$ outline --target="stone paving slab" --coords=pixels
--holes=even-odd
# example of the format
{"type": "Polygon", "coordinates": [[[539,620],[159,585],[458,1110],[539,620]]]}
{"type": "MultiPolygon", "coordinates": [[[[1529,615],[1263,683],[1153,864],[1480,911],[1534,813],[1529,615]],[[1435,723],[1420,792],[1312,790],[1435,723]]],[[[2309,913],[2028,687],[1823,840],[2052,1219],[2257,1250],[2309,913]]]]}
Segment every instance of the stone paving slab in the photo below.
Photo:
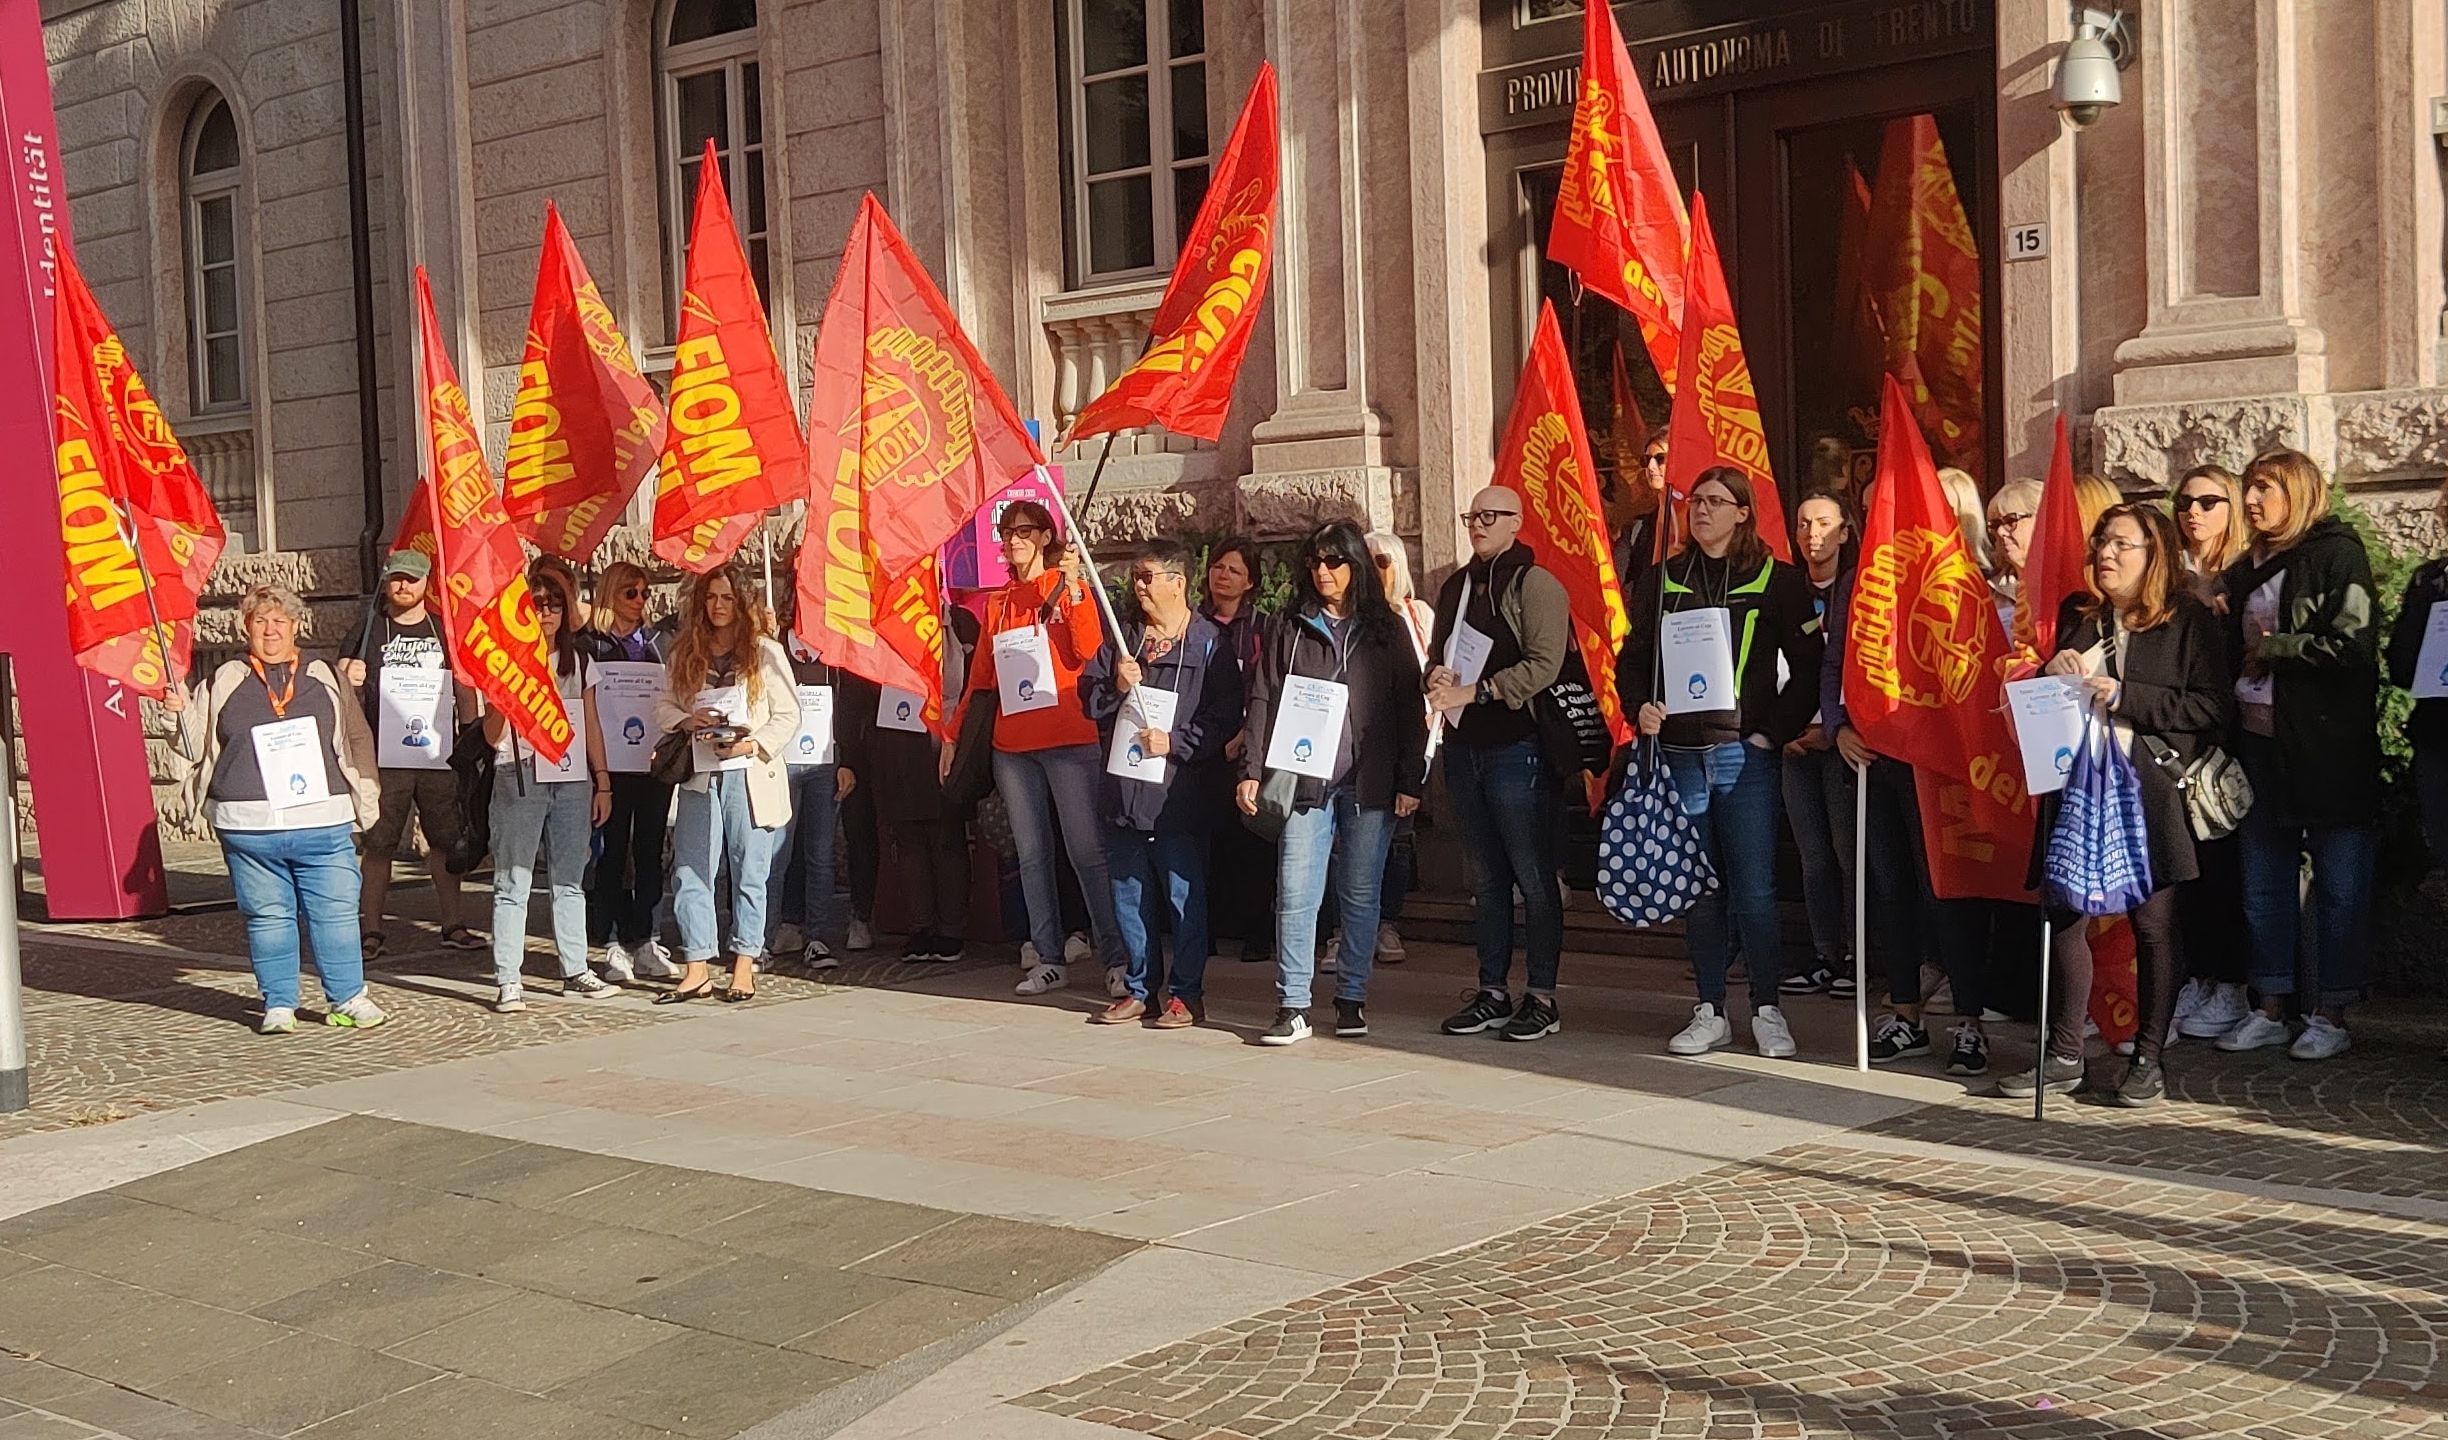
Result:
{"type": "Polygon", "coordinates": [[[0,1222],[0,1438],[113,1435],[214,1440],[291,1435],[509,1440],[728,1436],[966,1334],[1134,1250],[1133,1242],[594,1155],[353,1115],[0,1222]],[[574,1203],[596,1193],[618,1198],[608,1213],[574,1203]],[[837,1241],[819,1255],[812,1233],[837,1241]]]}

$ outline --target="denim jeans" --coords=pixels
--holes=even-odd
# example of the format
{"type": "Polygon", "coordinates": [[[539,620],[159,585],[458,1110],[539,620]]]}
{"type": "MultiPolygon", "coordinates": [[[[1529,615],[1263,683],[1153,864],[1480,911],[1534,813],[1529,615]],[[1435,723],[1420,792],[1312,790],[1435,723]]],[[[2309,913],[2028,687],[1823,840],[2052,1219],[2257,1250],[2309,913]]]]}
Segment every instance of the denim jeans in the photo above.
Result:
{"type": "Polygon", "coordinates": [[[1032,940],[1042,963],[1061,964],[1065,937],[1055,859],[1057,815],[1062,843],[1078,880],[1099,957],[1109,969],[1127,963],[1118,934],[1113,891],[1103,845],[1104,820],[1098,814],[1104,759],[1097,746],[1081,745],[1020,752],[994,751],[993,770],[997,792],[1003,800],[1016,845],[1032,940]]]}
{"type": "Polygon", "coordinates": [[[1483,991],[1507,992],[1513,944],[1513,896],[1517,887],[1522,897],[1527,936],[1526,983],[1528,990],[1552,997],[1560,968],[1563,922],[1554,848],[1559,791],[1545,772],[1536,740],[1525,740],[1484,750],[1455,740],[1443,747],[1446,786],[1477,884],[1474,932],[1478,961],[1478,985],[1483,991]]]}
{"type": "Polygon", "coordinates": [[[522,971],[535,860],[541,847],[549,872],[552,927],[562,978],[573,978],[587,970],[586,896],[583,881],[590,846],[592,786],[585,780],[541,784],[526,765],[497,766],[490,811],[495,868],[492,948],[497,986],[518,983],[522,971]]]}
{"type": "Polygon", "coordinates": [[[1131,995],[1144,1003],[1151,1000],[1167,932],[1171,941],[1165,991],[1189,1003],[1201,1000],[1210,938],[1207,901],[1208,833],[1203,827],[1180,829],[1161,826],[1152,833],[1109,824],[1104,830],[1118,928],[1127,959],[1126,981],[1131,995]]]}
{"type": "Polygon", "coordinates": [[[1341,864],[1333,866],[1341,920],[1337,998],[1364,1001],[1374,954],[1379,912],[1379,892],[1395,820],[1392,809],[1362,809],[1349,787],[1333,790],[1319,806],[1295,811],[1286,821],[1279,848],[1276,936],[1280,1005],[1302,1011],[1311,1004],[1319,910],[1339,844],[1341,864]]]}
{"type": "Polygon", "coordinates": [[[1682,809],[1691,818],[1717,872],[1718,885],[1695,905],[1685,918],[1687,948],[1696,973],[1699,999],[1724,1011],[1729,955],[1729,921],[1748,959],[1752,1009],[1778,1004],[1780,943],[1775,868],[1780,802],[1780,754],[1745,742],[1734,742],[1700,750],[1666,749],[1665,754],[1682,809]]]}
{"type": "Polygon", "coordinates": [[[841,806],[836,798],[837,764],[789,767],[792,823],[776,834],[767,891],[768,909],[775,928],[784,923],[799,924],[806,940],[843,941],[835,883],[836,836],[841,806]]]}
{"type": "MultiPolygon", "coordinates": [[[[2310,854],[2321,1007],[2340,1006],[2364,999],[2368,981],[2368,923],[2377,866],[2377,832],[2373,827],[2338,825],[2304,826],[2283,822],[2266,799],[2246,812],[2240,827],[2243,901],[2253,947],[2253,985],[2265,999],[2294,996],[2297,989],[2296,951],[2300,913],[2300,871],[2303,855],[2310,854]]],[[[2258,797],[2281,794],[2275,744],[2264,737],[2245,735],[2241,758],[2258,797]]]]}
{"type": "Polygon", "coordinates": [[[1852,879],[1855,865],[1856,773],[1837,750],[1832,749],[1782,757],[1782,794],[1788,820],[1797,846],[1812,945],[1818,965],[1841,969],[1851,949],[1853,933],[1852,879]]]}
{"type": "Polygon", "coordinates": [[[327,1006],[345,1003],[365,991],[357,920],[362,876],[352,842],[352,826],[343,824],[299,830],[275,831],[221,831],[220,837],[237,904],[246,921],[251,963],[265,1007],[295,1009],[299,1003],[301,914],[327,1006]]]}
{"type": "Polygon", "coordinates": [[[765,907],[773,847],[782,830],[757,828],[752,821],[745,770],[711,772],[706,791],[680,788],[674,836],[674,911],[682,939],[683,959],[692,963],[710,961],[721,952],[714,886],[726,868],[730,882],[732,937],[727,953],[754,959],[764,956],[766,932],[765,907]]]}

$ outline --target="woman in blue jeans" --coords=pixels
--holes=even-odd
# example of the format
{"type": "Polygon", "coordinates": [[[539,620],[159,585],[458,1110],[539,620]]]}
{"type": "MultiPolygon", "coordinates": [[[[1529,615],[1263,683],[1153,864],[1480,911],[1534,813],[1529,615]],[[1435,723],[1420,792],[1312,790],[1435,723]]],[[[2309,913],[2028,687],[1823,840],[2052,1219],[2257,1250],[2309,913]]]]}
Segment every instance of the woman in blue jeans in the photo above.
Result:
{"type": "Polygon", "coordinates": [[[223,664],[194,697],[173,684],[163,707],[178,719],[177,749],[202,767],[209,820],[220,840],[238,906],[246,921],[250,958],[264,1007],[259,1029],[264,1035],[293,1033],[300,999],[302,918],[326,1003],[326,1025],[369,1029],[387,1018],[367,993],[356,923],[362,881],[352,833],[373,820],[380,796],[372,735],[358,699],[345,696],[329,665],[300,655],[296,642],[306,603],[288,587],[259,584],[240,605],[248,656],[223,664]]]}
{"type": "Polygon", "coordinates": [[[1749,959],[1753,1040],[1763,1057],[1791,1056],[1795,1042],[1778,1005],[1781,943],[1776,906],[1775,845],[1782,826],[1781,750],[1803,733],[1816,709],[1824,640],[1806,574],[1774,558],[1759,530],[1750,480],[1737,469],[1715,466],[1697,478],[1688,501],[1688,539],[1634,594],[1630,636],[1618,663],[1617,686],[1643,734],[1660,738],[1682,809],[1695,822],[1720,882],[1686,916],[1686,941],[1700,990],[1692,1021],[1667,1044],[1671,1054],[1696,1055],[1732,1044],[1732,1029],[1725,1011],[1730,920],[1749,959]],[[1734,694],[1713,693],[1729,670],[1734,694]],[[1660,679],[1670,659],[1676,673],[1660,679]]]}
{"type": "Polygon", "coordinates": [[[835,880],[836,843],[844,801],[855,791],[864,761],[864,739],[873,727],[876,692],[828,664],[794,630],[785,641],[803,717],[785,757],[791,790],[791,822],[776,839],[768,888],[769,928],[777,933],[786,925],[800,930],[799,961],[810,972],[839,967],[828,937],[843,936],[835,880]],[[865,696],[865,705],[845,703],[851,695],[865,696]]]}
{"type": "Polygon", "coordinates": [[[731,907],[731,983],[722,998],[735,1003],[753,999],[756,962],[765,954],[765,909],[773,846],[792,816],[784,756],[799,727],[799,705],[788,657],[773,637],[773,620],[761,594],[737,566],[696,576],[689,586],[667,668],[667,688],[657,705],[657,730],[690,734],[694,773],[679,786],[674,840],[674,913],[682,936],[684,969],[678,986],[654,1003],[680,1003],[712,993],[710,964],[723,950],[715,901],[717,877],[728,873],[731,907]]]}
{"type": "Polygon", "coordinates": [[[524,1010],[523,970],[528,913],[538,850],[543,849],[550,873],[551,919],[564,996],[601,999],[618,991],[588,969],[584,876],[592,831],[610,816],[612,796],[595,705],[593,667],[570,621],[575,609],[575,583],[564,564],[546,557],[531,565],[528,578],[541,634],[562,700],[575,732],[560,763],[547,761],[512,729],[504,712],[491,708],[482,719],[486,736],[496,749],[490,819],[495,869],[492,944],[497,994],[492,1008],[506,1014],[524,1010]]]}
{"type": "Polygon", "coordinates": [[[2313,460],[2283,448],[2255,458],[2241,477],[2252,548],[2225,571],[2223,593],[2229,654],[2239,657],[2237,750],[2256,797],[2240,826],[2244,908],[2251,935],[2258,1006],[2214,1043],[2231,1052],[2286,1044],[2298,1060],[2327,1060],[2350,1048],[2344,1008],[2362,997],[2367,981],[2367,926],[2375,876],[2380,778],[2378,723],[2379,644],[2376,593],[2367,553],[2352,527],[2329,513],[2329,489],[2313,460]],[[2305,1006],[2300,1036],[2286,1022],[2296,996],[2300,866],[2311,856],[2317,939],[2318,1000],[2305,1006]]]}

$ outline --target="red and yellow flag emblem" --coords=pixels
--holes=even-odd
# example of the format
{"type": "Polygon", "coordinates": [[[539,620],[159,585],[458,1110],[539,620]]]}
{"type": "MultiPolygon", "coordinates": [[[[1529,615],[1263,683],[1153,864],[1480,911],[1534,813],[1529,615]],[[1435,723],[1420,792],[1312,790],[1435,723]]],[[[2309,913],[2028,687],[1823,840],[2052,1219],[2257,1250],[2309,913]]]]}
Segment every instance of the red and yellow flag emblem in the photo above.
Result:
{"type": "Polygon", "coordinates": [[[1982,264],[1933,115],[1920,113],[1888,121],[1864,239],[1863,274],[1879,315],[1886,371],[1902,381],[1939,458],[1979,476],[1984,469],[1985,437],[1982,264]]]}
{"type": "Polygon", "coordinates": [[[1692,242],[1679,368],[1682,378],[1669,419],[1668,498],[1678,515],[1700,475],[1712,467],[1729,466],[1745,473],[1753,488],[1754,516],[1762,538],[1776,558],[1791,563],[1792,552],[1769,455],[1759,406],[1703,197],[1695,194],[1691,215],[1692,242]]]}

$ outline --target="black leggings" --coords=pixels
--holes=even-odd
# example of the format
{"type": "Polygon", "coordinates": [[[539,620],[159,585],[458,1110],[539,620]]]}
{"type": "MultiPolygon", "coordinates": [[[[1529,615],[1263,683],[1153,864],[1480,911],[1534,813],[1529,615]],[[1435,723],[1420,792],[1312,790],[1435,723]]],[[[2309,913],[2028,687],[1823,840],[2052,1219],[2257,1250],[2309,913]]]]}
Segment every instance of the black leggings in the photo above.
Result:
{"type": "MultiPolygon", "coordinates": [[[[2156,889],[2143,904],[2127,913],[2137,945],[2137,1028],[2135,1059],[2158,1060],[2165,1045],[2180,979],[2181,951],[2176,938],[2177,886],[2156,889]]],[[[2087,936],[2088,918],[2052,907],[2049,918],[2053,930],[2051,1052],[2059,1056],[2080,1056],[2083,1051],[2083,1024],[2093,983],[2093,958],[2087,936]]]]}
{"type": "Polygon", "coordinates": [[[963,940],[967,924],[971,883],[970,852],[965,821],[948,818],[894,821],[889,824],[911,934],[924,934],[955,941],[963,940]]]}
{"type": "Polygon", "coordinates": [[[611,812],[601,831],[601,850],[587,899],[589,940],[598,946],[616,938],[623,946],[637,946],[654,934],[654,914],[663,894],[665,830],[672,789],[645,774],[616,772],[610,776],[611,812]]]}

